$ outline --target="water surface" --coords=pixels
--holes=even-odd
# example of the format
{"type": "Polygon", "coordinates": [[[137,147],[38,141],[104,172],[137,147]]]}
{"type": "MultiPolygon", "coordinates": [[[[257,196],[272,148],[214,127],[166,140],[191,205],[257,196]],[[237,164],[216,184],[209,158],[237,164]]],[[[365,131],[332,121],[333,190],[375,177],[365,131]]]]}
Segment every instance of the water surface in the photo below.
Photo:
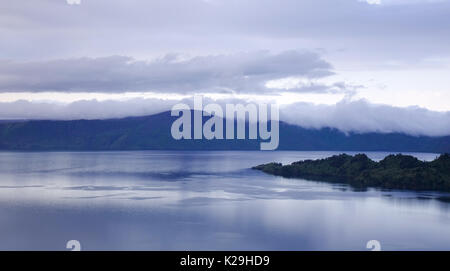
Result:
{"type": "MultiPolygon", "coordinates": [[[[67,240],[79,240],[83,250],[313,250],[365,250],[367,241],[377,239],[384,250],[450,250],[450,204],[437,200],[445,194],[427,192],[383,191],[372,189],[365,191],[354,191],[349,186],[273,176],[249,169],[253,166],[273,161],[288,163],[299,160],[323,158],[337,153],[333,152],[201,152],[146,151],[142,152],[0,152],[0,250],[65,250],[67,240]]],[[[414,154],[421,160],[433,160],[437,154],[414,154]]],[[[366,153],[375,160],[383,159],[388,153],[366,153]]]]}

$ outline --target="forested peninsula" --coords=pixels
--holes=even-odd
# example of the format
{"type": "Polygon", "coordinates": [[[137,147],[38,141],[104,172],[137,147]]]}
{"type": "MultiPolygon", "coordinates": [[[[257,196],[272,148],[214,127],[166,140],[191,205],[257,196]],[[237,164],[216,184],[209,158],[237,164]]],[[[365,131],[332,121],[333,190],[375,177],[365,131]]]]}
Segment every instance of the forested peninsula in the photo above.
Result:
{"type": "Polygon", "coordinates": [[[399,154],[395,155],[390,155],[378,162],[372,160],[364,154],[358,154],[353,156],[345,154],[341,154],[323,159],[315,160],[307,160],[295,162],[289,165],[283,165],[279,163],[275,163],[263,164],[252,168],[269,174],[291,178],[299,178],[320,181],[346,183],[357,188],[366,188],[371,187],[387,189],[423,190],[450,192],[450,154],[444,154],[432,161],[422,161],[412,156],[399,154]]]}

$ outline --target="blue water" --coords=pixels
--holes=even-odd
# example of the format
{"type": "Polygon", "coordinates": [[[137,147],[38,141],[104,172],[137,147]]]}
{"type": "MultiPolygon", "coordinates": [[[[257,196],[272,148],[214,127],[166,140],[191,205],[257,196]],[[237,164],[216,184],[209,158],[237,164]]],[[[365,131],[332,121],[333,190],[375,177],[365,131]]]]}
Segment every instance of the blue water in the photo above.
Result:
{"type": "MultiPolygon", "coordinates": [[[[436,200],[445,194],[422,192],[383,191],[372,189],[365,191],[354,191],[345,185],[333,184],[271,176],[249,168],[258,164],[275,161],[285,163],[306,159],[323,158],[337,153],[331,152],[182,152],[150,151],[146,152],[44,152],[22,153],[0,152],[0,250],[66,250],[67,240],[79,240],[83,250],[347,250],[365,250],[368,240],[379,240],[382,250],[450,250],[450,204],[436,200]]],[[[421,160],[433,160],[437,154],[414,154],[421,160]]],[[[373,159],[382,159],[388,153],[366,153],[373,159]]]]}

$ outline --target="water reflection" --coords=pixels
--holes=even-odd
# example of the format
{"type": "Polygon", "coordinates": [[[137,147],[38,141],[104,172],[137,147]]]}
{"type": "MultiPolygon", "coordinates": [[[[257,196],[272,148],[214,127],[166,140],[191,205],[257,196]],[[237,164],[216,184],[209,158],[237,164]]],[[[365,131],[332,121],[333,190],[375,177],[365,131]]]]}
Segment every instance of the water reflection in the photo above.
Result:
{"type": "MultiPolygon", "coordinates": [[[[66,242],[73,239],[81,241],[83,249],[206,250],[216,249],[237,250],[245,249],[258,250],[364,250],[367,240],[380,240],[383,249],[450,249],[450,213],[448,209],[449,195],[436,193],[372,190],[357,191],[345,185],[275,177],[249,169],[255,165],[274,161],[288,163],[303,159],[316,159],[335,154],[330,152],[173,152],[151,151],[147,152],[94,152],[16,153],[0,152],[0,249],[65,249],[66,242]]],[[[414,154],[422,160],[433,160],[437,154],[414,154]]],[[[385,157],[387,153],[368,153],[369,157],[379,160],[385,157]]]]}

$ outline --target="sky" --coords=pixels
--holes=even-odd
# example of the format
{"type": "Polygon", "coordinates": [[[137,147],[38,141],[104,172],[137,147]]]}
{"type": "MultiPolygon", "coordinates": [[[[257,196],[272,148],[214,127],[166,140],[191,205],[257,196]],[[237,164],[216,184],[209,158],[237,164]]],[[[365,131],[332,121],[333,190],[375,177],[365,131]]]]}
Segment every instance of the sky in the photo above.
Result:
{"type": "Polygon", "coordinates": [[[176,103],[199,94],[219,103],[232,102],[275,102],[280,104],[282,120],[311,128],[332,127],[345,131],[401,132],[418,135],[450,135],[450,0],[168,0],[160,1],[128,0],[17,0],[0,2],[0,119],[89,119],[145,115],[167,110],[176,103]]]}

